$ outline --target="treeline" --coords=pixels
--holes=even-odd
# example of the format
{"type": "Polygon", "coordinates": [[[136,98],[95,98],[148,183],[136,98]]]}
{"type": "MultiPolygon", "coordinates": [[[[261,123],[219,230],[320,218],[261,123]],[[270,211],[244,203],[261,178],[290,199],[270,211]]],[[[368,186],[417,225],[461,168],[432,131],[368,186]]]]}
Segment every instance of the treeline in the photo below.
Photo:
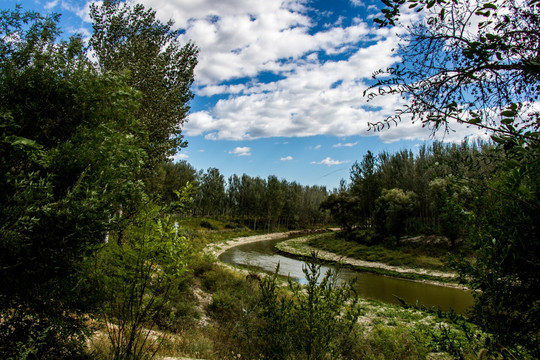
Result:
{"type": "Polygon", "coordinates": [[[485,142],[463,142],[459,144],[435,142],[430,145],[422,145],[416,154],[409,150],[403,150],[392,154],[385,152],[375,155],[369,150],[360,162],[355,162],[350,171],[350,183],[341,187],[322,204],[323,208],[330,210],[335,220],[345,229],[351,231],[355,229],[372,230],[371,233],[362,232],[366,242],[382,242],[385,237],[393,237],[397,244],[403,234],[441,234],[447,236],[454,245],[456,239],[464,234],[463,221],[465,201],[471,196],[470,181],[482,180],[493,173],[497,154],[491,151],[493,146],[485,142]],[[462,184],[465,178],[470,183],[462,184]]]}
{"type": "Polygon", "coordinates": [[[265,179],[258,177],[232,175],[226,180],[217,168],[197,171],[194,167],[185,161],[174,163],[163,163],[153,176],[150,186],[152,194],[165,204],[169,204],[178,200],[177,191],[189,183],[192,187],[191,192],[193,199],[192,209],[191,213],[196,216],[225,216],[235,220],[239,223],[254,230],[261,229],[271,230],[282,227],[289,229],[303,228],[324,224],[329,220],[327,211],[320,208],[320,204],[327,198],[328,193],[325,187],[319,186],[305,186],[272,176],[265,179]]]}

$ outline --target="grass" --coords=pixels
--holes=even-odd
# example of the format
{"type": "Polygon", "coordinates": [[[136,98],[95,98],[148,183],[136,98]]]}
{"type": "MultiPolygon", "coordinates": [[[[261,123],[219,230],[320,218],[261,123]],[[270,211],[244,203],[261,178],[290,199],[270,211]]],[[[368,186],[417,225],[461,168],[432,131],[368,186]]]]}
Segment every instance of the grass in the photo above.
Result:
{"type": "Polygon", "coordinates": [[[374,245],[368,246],[357,242],[344,239],[337,233],[331,233],[324,236],[313,238],[308,241],[308,245],[323,250],[335,253],[339,255],[361,260],[383,263],[394,266],[402,266],[412,268],[418,268],[442,271],[451,271],[452,269],[447,266],[446,260],[449,250],[447,246],[439,244],[405,243],[397,247],[388,247],[381,245],[374,245]]]}

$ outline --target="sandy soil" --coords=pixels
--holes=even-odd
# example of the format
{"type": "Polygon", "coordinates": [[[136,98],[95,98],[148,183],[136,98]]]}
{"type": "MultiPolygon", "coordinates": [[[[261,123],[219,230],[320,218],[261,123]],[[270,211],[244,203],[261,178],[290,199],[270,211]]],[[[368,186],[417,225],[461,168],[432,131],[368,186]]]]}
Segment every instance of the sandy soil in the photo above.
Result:
{"type": "Polygon", "coordinates": [[[222,253],[231,248],[239,245],[262,241],[286,238],[291,235],[300,233],[297,231],[291,231],[289,232],[273,233],[267,234],[244,237],[235,238],[224,242],[212,244],[205,248],[205,253],[215,256],[217,259],[222,253]]]}

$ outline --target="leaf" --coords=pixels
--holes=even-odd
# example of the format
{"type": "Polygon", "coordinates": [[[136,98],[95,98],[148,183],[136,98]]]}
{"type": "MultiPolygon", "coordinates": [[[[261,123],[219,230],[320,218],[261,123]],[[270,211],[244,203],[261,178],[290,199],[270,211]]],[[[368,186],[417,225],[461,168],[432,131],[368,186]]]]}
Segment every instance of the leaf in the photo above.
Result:
{"type": "Polygon", "coordinates": [[[445,14],[445,10],[444,8],[440,11],[439,16],[441,20],[444,20],[445,14]]]}
{"type": "Polygon", "coordinates": [[[512,117],[512,118],[516,116],[516,112],[512,110],[506,110],[502,112],[501,111],[501,116],[508,117],[512,117]]]}
{"type": "Polygon", "coordinates": [[[496,10],[497,8],[497,6],[496,5],[491,3],[486,3],[488,4],[484,4],[483,8],[486,9],[492,9],[496,10]]]}

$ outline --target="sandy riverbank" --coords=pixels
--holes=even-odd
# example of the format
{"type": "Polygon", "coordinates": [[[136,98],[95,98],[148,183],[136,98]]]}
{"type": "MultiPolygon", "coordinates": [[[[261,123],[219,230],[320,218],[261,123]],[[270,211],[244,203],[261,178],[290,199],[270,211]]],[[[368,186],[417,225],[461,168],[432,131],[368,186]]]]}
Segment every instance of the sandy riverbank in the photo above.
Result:
{"type": "MultiPolygon", "coordinates": [[[[317,257],[324,261],[335,262],[340,262],[355,267],[366,269],[381,270],[402,274],[437,277],[451,281],[457,279],[457,274],[455,273],[432,270],[389,265],[384,263],[367,261],[341,256],[337,254],[311,247],[307,243],[309,237],[301,237],[282,242],[278,244],[278,249],[283,252],[296,256],[308,256],[313,252],[317,252],[317,257]]],[[[263,241],[279,239],[285,239],[292,235],[299,235],[303,232],[295,231],[266,234],[236,238],[223,242],[209,245],[205,250],[206,253],[212,255],[217,258],[224,252],[229,249],[239,245],[263,241]]],[[[431,280],[413,280],[443,286],[459,288],[463,288],[463,286],[457,284],[431,280]]]]}

